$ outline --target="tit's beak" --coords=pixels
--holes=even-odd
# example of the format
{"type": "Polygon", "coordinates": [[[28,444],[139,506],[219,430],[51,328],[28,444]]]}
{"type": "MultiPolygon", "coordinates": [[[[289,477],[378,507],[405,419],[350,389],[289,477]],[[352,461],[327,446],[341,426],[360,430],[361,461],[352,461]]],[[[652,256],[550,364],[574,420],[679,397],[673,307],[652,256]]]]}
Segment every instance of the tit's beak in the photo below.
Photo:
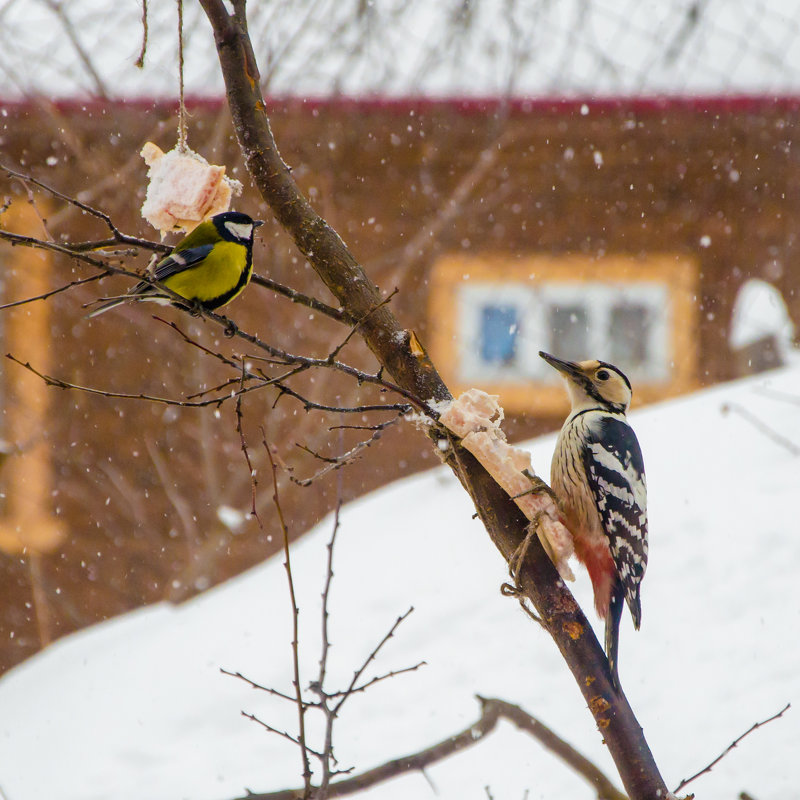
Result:
{"type": "Polygon", "coordinates": [[[558,371],[567,376],[578,376],[584,374],[581,368],[574,362],[562,360],[542,351],[539,351],[539,356],[558,371]]]}
{"type": "Polygon", "coordinates": [[[256,228],[264,224],[264,221],[260,220],[253,220],[252,224],[254,228],[256,228]]]}

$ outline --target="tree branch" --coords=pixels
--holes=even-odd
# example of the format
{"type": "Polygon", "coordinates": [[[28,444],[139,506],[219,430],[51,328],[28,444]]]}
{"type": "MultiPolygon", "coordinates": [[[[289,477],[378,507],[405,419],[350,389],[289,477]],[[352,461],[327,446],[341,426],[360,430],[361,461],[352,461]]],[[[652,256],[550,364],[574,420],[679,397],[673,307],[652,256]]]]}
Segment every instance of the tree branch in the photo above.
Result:
{"type": "MultiPolygon", "coordinates": [[[[449,400],[451,396],[414,333],[402,327],[380,294],[336,232],[319,217],[299,190],[274,141],[259,86],[259,75],[247,29],[244,0],[233,0],[234,14],[230,14],[222,0],[200,0],[213,29],[233,121],[248,171],[280,224],[284,227],[347,314],[362,322],[358,332],[401,389],[422,400],[449,400]]],[[[606,658],[583,613],[559,576],[538,541],[533,543],[519,574],[519,584],[538,612],[572,672],[620,772],[623,783],[633,800],[651,800],[656,797],[669,798],[669,792],[658,770],[640,726],[622,692],[616,692],[612,686],[606,658]]],[[[506,560],[510,559],[523,540],[527,521],[513,502],[470,455],[456,443],[448,451],[445,458],[471,496],[485,527],[506,560]]]]}
{"type": "MultiPolygon", "coordinates": [[[[408,772],[420,771],[481,741],[494,730],[499,720],[504,718],[531,735],[590,783],[597,793],[598,800],[627,800],[626,795],[619,790],[603,772],[545,725],[518,706],[498,699],[484,698],[478,696],[482,709],[481,715],[476,722],[460,732],[416,753],[400,757],[358,775],[329,784],[327,791],[327,798],[343,797],[366,789],[408,772]]],[[[304,789],[288,789],[265,793],[250,793],[236,800],[301,800],[304,789]]]]}
{"type": "Polygon", "coordinates": [[[755,723],[746,731],[738,737],[716,758],[705,767],[690,777],[681,781],[675,790],[676,793],[702,775],[710,772],[714,766],[718,763],[740,743],[745,738],[750,734],[759,728],[781,717],[791,707],[791,703],[787,703],[780,711],[766,719],[755,723]]]}

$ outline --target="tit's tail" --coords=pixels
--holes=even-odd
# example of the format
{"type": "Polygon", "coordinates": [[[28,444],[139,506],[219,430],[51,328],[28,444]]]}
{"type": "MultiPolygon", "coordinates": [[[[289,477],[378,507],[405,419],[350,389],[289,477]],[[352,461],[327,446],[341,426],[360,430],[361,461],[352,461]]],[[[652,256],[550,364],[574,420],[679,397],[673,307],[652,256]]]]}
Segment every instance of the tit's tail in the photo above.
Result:
{"type": "Polygon", "coordinates": [[[148,284],[143,282],[136,285],[129,293],[120,296],[107,298],[95,309],[85,316],[87,319],[92,318],[104,313],[109,310],[125,303],[148,301],[168,305],[173,302],[170,298],[159,294],[148,284]]]}
{"type": "Polygon", "coordinates": [[[608,661],[613,685],[616,691],[620,691],[620,684],[618,672],[618,653],[619,629],[624,602],[624,590],[618,585],[613,588],[605,625],[605,649],[608,661]]]}
{"type": "Polygon", "coordinates": [[[92,318],[104,313],[109,310],[122,304],[126,301],[127,297],[125,298],[116,298],[102,304],[86,315],[87,320],[88,319],[92,318]]]}

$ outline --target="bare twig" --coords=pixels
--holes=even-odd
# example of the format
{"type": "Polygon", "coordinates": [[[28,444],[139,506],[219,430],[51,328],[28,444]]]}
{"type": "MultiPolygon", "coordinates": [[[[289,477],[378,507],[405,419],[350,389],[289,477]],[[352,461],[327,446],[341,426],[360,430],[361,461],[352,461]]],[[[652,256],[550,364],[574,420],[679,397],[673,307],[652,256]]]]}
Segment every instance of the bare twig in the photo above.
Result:
{"type": "Polygon", "coordinates": [[[288,387],[283,384],[276,384],[281,393],[288,395],[297,399],[303,404],[305,411],[315,410],[339,413],[364,413],[376,411],[394,411],[404,414],[411,410],[410,404],[377,404],[353,406],[332,406],[324,404],[320,404],[309,400],[297,392],[288,387]]]}
{"type": "Polygon", "coordinates": [[[145,56],[148,42],[148,9],[147,0],[141,0],[142,4],[142,42],[139,56],[135,62],[134,61],[136,67],[142,69],[144,65],[145,56]]]}
{"type": "Polygon", "coordinates": [[[353,325],[355,321],[343,310],[337,309],[318,300],[268,278],[253,273],[251,282],[269,289],[287,298],[293,302],[307,307],[340,322],[353,325]]]}
{"type": "Polygon", "coordinates": [[[300,747],[305,790],[304,797],[308,798],[311,794],[311,780],[312,774],[309,762],[305,731],[305,715],[306,707],[303,700],[300,680],[299,655],[299,610],[297,604],[291,565],[288,528],[285,521],[279,495],[277,472],[277,467],[269,444],[262,430],[262,443],[267,454],[271,469],[273,488],[273,500],[283,537],[284,557],[284,565],[287,576],[292,612],[293,634],[292,644],[293,664],[293,682],[297,704],[299,729],[297,741],[300,747]]]}
{"type": "Polygon", "coordinates": [[[796,405],[800,405],[800,395],[781,391],[768,387],[760,387],[755,390],[758,394],[777,400],[796,405]]]}
{"type": "Polygon", "coordinates": [[[355,691],[355,687],[363,673],[369,665],[376,657],[385,644],[393,637],[397,629],[400,625],[414,610],[413,605],[404,613],[399,616],[393,624],[389,631],[369,654],[361,666],[355,672],[348,688],[342,693],[338,703],[333,707],[333,713],[338,714],[344,704],[353,693],[355,691]]]}
{"type": "Polygon", "coordinates": [[[341,506],[341,496],[339,496],[334,515],[334,524],[330,539],[327,545],[326,578],[322,594],[321,631],[322,637],[318,676],[316,685],[312,685],[311,689],[319,694],[320,698],[319,705],[325,716],[325,722],[323,748],[323,758],[321,763],[322,773],[319,789],[319,796],[325,800],[332,775],[331,770],[333,758],[333,727],[336,715],[329,703],[330,698],[324,689],[330,645],[328,624],[329,620],[328,606],[333,575],[333,556],[335,543],[339,525],[339,517],[341,506]]]}
{"type": "Polygon", "coordinates": [[[42,380],[47,385],[55,388],[78,391],[110,398],[152,402],[170,406],[174,406],[186,408],[202,408],[210,406],[220,406],[230,400],[263,388],[272,382],[259,378],[260,384],[252,386],[243,386],[236,390],[223,395],[203,400],[193,400],[189,399],[181,400],[142,393],[125,393],[74,384],[41,372],[35,368],[28,362],[23,362],[11,353],[7,353],[6,357],[31,372],[42,380]]]}
{"type": "Polygon", "coordinates": [[[800,447],[777,431],[765,423],[757,416],[739,404],[731,403],[722,404],[721,410],[723,414],[733,412],[737,414],[747,421],[767,437],[790,452],[794,456],[800,455],[800,447]]]}
{"type": "MultiPolygon", "coordinates": [[[[275,728],[254,715],[242,710],[241,715],[263,727],[268,731],[284,738],[296,745],[300,746],[304,754],[308,753],[321,758],[321,754],[307,747],[302,737],[296,737],[286,731],[275,728]]],[[[299,795],[305,797],[310,797],[310,794],[299,795]]]]}
{"type": "Polygon", "coordinates": [[[707,773],[740,743],[747,736],[759,728],[781,717],[791,707],[791,703],[787,703],[779,712],[762,721],[754,723],[750,728],[734,740],[724,751],[705,767],[690,777],[682,780],[678,785],[674,791],[676,793],[702,775],[707,773]]]}
{"type": "Polygon", "coordinates": [[[330,590],[333,577],[333,556],[335,543],[340,523],[341,498],[339,496],[334,512],[333,527],[330,539],[326,546],[327,551],[326,572],[326,578],[322,594],[321,629],[322,627],[321,649],[317,682],[320,687],[324,686],[327,670],[327,662],[330,645],[328,631],[330,590]]]}
{"type": "Polygon", "coordinates": [[[29,236],[20,235],[0,228],[0,240],[5,240],[16,246],[22,246],[52,251],[74,258],[97,268],[115,273],[129,274],[138,278],[136,274],[114,267],[105,262],[87,255],[82,251],[74,251],[67,246],[29,236]]]}
{"type": "Polygon", "coordinates": [[[520,729],[529,733],[574,771],[590,783],[596,791],[599,800],[627,800],[626,796],[618,789],[602,771],[567,742],[554,733],[550,728],[518,706],[498,699],[479,698],[483,703],[496,705],[502,716],[509,720],[520,729]]]}
{"type": "Polygon", "coordinates": [[[338,355],[368,318],[377,310],[391,302],[391,299],[398,293],[398,289],[396,288],[371,309],[360,319],[353,324],[350,330],[340,344],[335,347],[328,357],[331,361],[335,360],[338,355]]]}
{"type": "MultiPolygon", "coordinates": [[[[255,690],[263,691],[271,695],[275,696],[293,703],[297,703],[297,697],[288,695],[273,688],[265,686],[254,681],[237,671],[235,672],[220,668],[220,672],[225,675],[236,678],[246,683],[255,690]]],[[[308,707],[315,705],[314,703],[303,702],[308,707]]]]}
{"type": "Polygon", "coordinates": [[[38,295],[0,305],[0,311],[10,308],[19,306],[33,302],[46,299],[50,297],[66,291],[75,287],[89,283],[95,282],[111,274],[108,270],[104,272],[85,278],[72,281],[55,289],[49,291],[38,295]]]}
{"type": "MultiPolygon", "coordinates": [[[[115,225],[108,214],[93,207],[75,198],[65,194],[43,182],[27,174],[19,172],[1,163],[0,170],[11,176],[38,187],[55,197],[91,215],[105,223],[112,234],[114,242],[126,244],[155,251],[169,253],[172,248],[166,245],[123,234],[115,225]]],[[[64,247],[69,250],[68,246],[64,247]]]]}
{"type": "MultiPolygon", "coordinates": [[[[411,666],[390,671],[374,677],[359,686],[355,686],[352,690],[348,690],[351,695],[357,693],[366,691],[369,688],[378,683],[400,675],[416,671],[422,667],[427,665],[427,662],[423,660],[411,666]]],[[[345,692],[341,691],[332,693],[328,696],[332,698],[343,696],[345,692]]]]}
{"type": "MultiPolygon", "coordinates": [[[[0,229],[0,238],[14,244],[53,251],[73,258],[103,271],[102,277],[112,274],[119,274],[149,283],[158,288],[159,292],[182,308],[211,320],[224,327],[227,334],[240,337],[285,365],[302,365],[307,368],[316,367],[328,368],[348,374],[359,382],[377,385],[401,395],[427,414],[434,415],[428,404],[409,391],[383,377],[381,368],[377,374],[368,373],[336,360],[337,354],[359,326],[389,302],[394,292],[385,298],[378,299],[372,307],[367,309],[346,339],[324,359],[305,357],[289,353],[241,330],[227,317],[198,307],[186,308],[185,300],[167,288],[150,280],[148,276],[113,265],[88,254],[97,247],[117,243],[121,243],[160,252],[170,252],[169,247],[123,234],[115,225],[108,214],[67,195],[30,176],[0,164],[0,169],[9,175],[36,186],[88,213],[103,221],[112,233],[112,239],[72,244],[60,244],[14,233],[0,229]]],[[[280,291],[293,299],[341,321],[351,322],[352,316],[285,287],[280,287],[280,291]]],[[[263,283],[278,291],[278,285],[265,279],[263,283]]],[[[186,341],[192,341],[183,334],[186,341]]],[[[62,388],[68,388],[63,381],[62,388]]],[[[216,398],[211,403],[219,402],[216,398]]]]}
{"type": "MultiPolygon", "coordinates": [[[[375,374],[364,372],[344,363],[326,358],[321,359],[295,355],[274,347],[255,336],[246,333],[236,328],[234,334],[267,352],[280,363],[287,364],[295,363],[315,367],[329,368],[346,374],[356,379],[360,383],[366,383],[376,385],[396,393],[407,399],[425,413],[435,418],[435,413],[428,403],[421,399],[413,393],[382,377],[382,369],[375,374]]],[[[226,318],[211,312],[203,312],[203,315],[218,322],[228,328],[233,324],[226,318]]],[[[254,360],[259,360],[259,356],[250,356],[254,360]]]]}
{"type": "Polygon", "coordinates": [[[72,45],[80,61],[90,76],[94,84],[95,91],[100,98],[108,98],[107,87],[91,58],[88,50],[84,47],[72,22],[66,12],[67,5],[53,0],[45,0],[45,3],[61,22],[62,27],[67,38],[72,45]]]}
{"type": "Polygon", "coordinates": [[[251,487],[251,515],[257,520],[259,527],[263,528],[261,520],[257,512],[256,497],[257,499],[257,488],[258,484],[256,471],[253,466],[250,456],[244,433],[243,424],[242,397],[240,392],[235,405],[236,421],[236,431],[240,439],[240,447],[243,453],[248,470],[248,475],[251,487]]]}
{"type": "MultiPolygon", "coordinates": [[[[340,468],[349,463],[363,450],[367,448],[380,438],[384,428],[396,423],[402,415],[370,428],[374,433],[370,438],[361,441],[345,453],[335,457],[326,457],[317,453],[306,446],[296,443],[296,446],[304,450],[319,459],[326,462],[327,466],[320,470],[310,477],[305,479],[300,479],[290,476],[290,480],[300,486],[307,487],[320,478],[334,470],[340,468]]],[[[341,428],[346,426],[335,426],[341,428]]]]}

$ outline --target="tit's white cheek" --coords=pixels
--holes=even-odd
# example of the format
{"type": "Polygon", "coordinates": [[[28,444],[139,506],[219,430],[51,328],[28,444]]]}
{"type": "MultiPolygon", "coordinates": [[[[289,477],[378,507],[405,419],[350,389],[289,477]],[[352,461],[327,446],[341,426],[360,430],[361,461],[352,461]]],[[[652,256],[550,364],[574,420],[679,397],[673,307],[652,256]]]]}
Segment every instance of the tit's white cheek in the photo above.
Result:
{"type": "Polygon", "coordinates": [[[246,240],[250,238],[252,234],[253,228],[252,224],[246,223],[226,222],[225,227],[233,237],[246,240]]]}

